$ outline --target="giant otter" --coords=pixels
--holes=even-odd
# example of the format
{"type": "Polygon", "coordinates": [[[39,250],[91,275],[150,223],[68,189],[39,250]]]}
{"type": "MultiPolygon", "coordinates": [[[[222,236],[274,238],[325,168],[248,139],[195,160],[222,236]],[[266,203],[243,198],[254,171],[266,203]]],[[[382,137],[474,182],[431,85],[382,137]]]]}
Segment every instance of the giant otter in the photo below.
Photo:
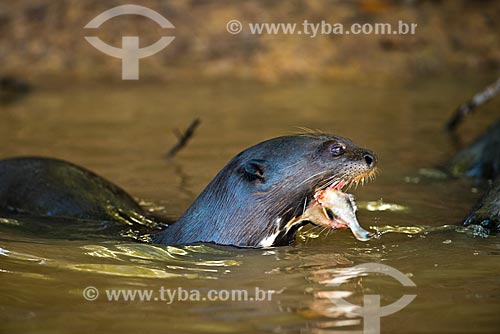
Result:
{"type": "MultiPolygon", "coordinates": [[[[497,120],[495,124],[488,129],[485,133],[477,138],[474,142],[464,149],[456,154],[447,167],[448,172],[455,177],[467,176],[482,180],[486,180],[491,181],[490,187],[464,220],[464,225],[473,232],[476,236],[486,236],[490,233],[496,233],[500,232],[500,120],[497,120]]],[[[473,113],[479,107],[500,93],[500,78],[480,92],[476,94],[468,101],[459,106],[454,114],[446,125],[446,129],[452,133],[457,129],[458,125],[464,121],[465,117],[473,113]]],[[[451,137],[456,140],[456,136],[451,137]]]]}
{"type": "Polygon", "coordinates": [[[456,154],[449,164],[448,169],[451,175],[458,177],[465,176],[476,178],[480,180],[491,180],[492,182],[489,188],[484,195],[474,207],[464,221],[465,226],[475,225],[480,226],[486,229],[488,233],[496,233],[500,232],[500,119],[493,125],[487,131],[466,148],[456,154]]]}
{"type": "MultiPolygon", "coordinates": [[[[244,247],[264,247],[286,245],[293,243],[298,228],[309,222],[332,228],[351,228],[358,239],[367,240],[370,235],[357,224],[352,196],[342,193],[342,189],[371,177],[375,172],[377,157],[372,151],[358,147],[347,138],[321,133],[279,137],[265,141],[247,149],[237,155],[220,171],[179,220],[164,230],[152,236],[152,242],[166,244],[187,244],[203,242],[244,247]],[[335,210],[337,203],[341,208],[335,210]]],[[[131,196],[114,184],[83,168],[64,161],[47,158],[30,157],[9,159],[0,161],[0,212],[17,215],[63,217],[86,220],[131,222],[152,219],[131,196]]]]}

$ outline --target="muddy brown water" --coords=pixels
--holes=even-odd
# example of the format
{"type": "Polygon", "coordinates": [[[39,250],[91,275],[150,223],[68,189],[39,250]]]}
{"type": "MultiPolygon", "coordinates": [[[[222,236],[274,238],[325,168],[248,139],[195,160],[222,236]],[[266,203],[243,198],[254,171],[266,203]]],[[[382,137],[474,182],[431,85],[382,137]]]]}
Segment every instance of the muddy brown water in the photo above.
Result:
{"type": "MultiPolygon", "coordinates": [[[[352,308],[336,304],[339,296],[352,304],[363,305],[364,295],[380,295],[382,305],[390,305],[404,295],[417,295],[406,308],[380,319],[381,333],[497,333],[500,329],[500,243],[498,237],[473,238],[454,226],[465,216],[484,188],[470,180],[448,179],[432,168],[452,156],[456,145],[440,130],[453,108],[486,82],[478,78],[471,80],[434,80],[402,85],[379,85],[306,82],[266,85],[251,82],[149,83],[124,83],[95,85],[71,83],[40,89],[26,99],[0,108],[0,156],[39,155],[59,157],[87,167],[124,187],[130,193],[173,218],[180,216],[214,175],[234,155],[246,147],[270,137],[300,132],[299,126],[344,135],[379,154],[381,172],[375,181],[354,191],[359,205],[358,219],[363,227],[388,231],[381,238],[367,242],[356,241],[347,230],[324,233],[306,229],[302,231],[295,246],[263,250],[246,250],[209,246],[170,247],[144,244],[120,238],[76,238],[62,226],[59,234],[48,220],[30,230],[29,222],[2,218],[0,225],[0,319],[2,333],[77,333],[81,332],[134,333],[355,333],[363,330],[363,319],[352,308]],[[170,163],[161,158],[174,141],[173,128],[183,128],[198,115],[203,121],[190,144],[170,163]],[[247,290],[254,297],[256,289],[274,291],[270,300],[207,300],[209,291],[247,290]],[[397,269],[413,281],[416,287],[405,287],[391,277],[351,269],[365,263],[381,263],[397,269]],[[112,290],[154,290],[150,301],[109,301],[106,294],[112,290]],[[84,300],[83,291],[88,286],[97,288],[100,296],[94,301],[84,300]],[[160,296],[160,288],[180,294],[173,302],[160,296]],[[183,300],[180,290],[189,292],[190,300],[183,300]]],[[[484,129],[496,116],[500,103],[494,100],[462,128],[465,142],[484,129]]]]}

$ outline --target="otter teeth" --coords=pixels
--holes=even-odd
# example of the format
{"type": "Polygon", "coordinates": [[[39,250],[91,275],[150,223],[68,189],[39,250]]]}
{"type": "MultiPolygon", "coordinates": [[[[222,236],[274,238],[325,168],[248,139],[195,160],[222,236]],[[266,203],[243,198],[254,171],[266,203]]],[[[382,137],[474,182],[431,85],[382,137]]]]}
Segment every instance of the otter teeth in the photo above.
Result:
{"type": "MultiPolygon", "coordinates": [[[[344,180],[339,180],[334,182],[327,188],[331,188],[340,191],[342,191],[342,187],[343,188],[348,185],[349,182],[344,180]]],[[[316,194],[318,194],[317,192],[315,195],[316,198],[316,194]]]]}

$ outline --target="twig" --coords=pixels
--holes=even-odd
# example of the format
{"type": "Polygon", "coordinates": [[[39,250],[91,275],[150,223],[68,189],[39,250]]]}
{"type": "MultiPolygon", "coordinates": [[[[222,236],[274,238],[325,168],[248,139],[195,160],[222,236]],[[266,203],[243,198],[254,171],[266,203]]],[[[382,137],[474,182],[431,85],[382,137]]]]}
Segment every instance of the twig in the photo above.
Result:
{"type": "Polygon", "coordinates": [[[196,129],[200,123],[202,121],[198,118],[195,118],[189,126],[184,132],[180,132],[177,128],[173,131],[175,136],[177,137],[178,141],[168,152],[166,155],[166,158],[169,159],[173,158],[183,147],[185,147],[188,142],[192,137],[196,129]]]}
{"type": "Polygon", "coordinates": [[[446,129],[449,131],[454,131],[459,124],[463,121],[464,117],[473,112],[475,108],[486,102],[492,98],[500,92],[500,77],[496,82],[487,87],[486,89],[475,95],[473,97],[471,100],[459,106],[452,118],[447,122],[446,129]]]}

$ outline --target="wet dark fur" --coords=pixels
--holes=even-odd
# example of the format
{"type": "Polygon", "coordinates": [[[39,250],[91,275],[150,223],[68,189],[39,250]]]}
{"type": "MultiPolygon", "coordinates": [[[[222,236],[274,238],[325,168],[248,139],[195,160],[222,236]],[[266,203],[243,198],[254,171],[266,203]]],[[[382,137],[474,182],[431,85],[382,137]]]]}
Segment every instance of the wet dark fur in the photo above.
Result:
{"type": "MultiPolygon", "coordinates": [[[[205,242],[246,247],[258,247],[263,239],[273,235],[273,246],[290,244],[294,240],[299,224],[287,230],[283,228],[290,219],[302,214],[303,209],[318,188],[326,185],[333,180],[342,179],[349,180],[373,170],[377,158],[372,152],[358,147],[345,138],[324,134],[307,134],[275,138],[251,147],[237,155],[222,169],[179,220],[167,229],[153,236],[154,243],[183,244],[205,242]],[[342,155],[334,156],[330,148],[340,142],[347,148],[342,155]]],[[[0,161],[0,212],[38,216],[71,217],[79,219],[113,221],[145,216],[144,210],[125,191],[108,181],[85,169],[63,161],[44,158],[15,158],[0,161]]]]}
{"type": "Polygon", "coordinates": [[[377,159],[372,152],[356,147],[350,140],[340,137],[323,134],[311,134],[276,138],[256,145],[240,153],[225,166],[205,189],[177,223],[154,237],[155,242],[164,243],[189,243],[201,241],[252,247],[257,246],[266,237],[278,233],[274,246],[290,244],[294,239],[298,225],[288,231],[283,230],[284,225],[293,218],[302,214],[304,207],[312,197],[316,189],[333,179],[351,178],[371,170],[377,159]],[[335,158],[328,149],[336,143],[343,143],[346,147],[345,153],[335,158]],[[367,156],[374,159],[369,166],[366,160],[367,156]]]}
{"type": "Polygon", "coordinates": [[[143,213],[141,208],[132,197],[119,187],[88,170],[70,163],[57,159],[33,157],[23,157],[4,160],[0,161],[0,211],[9,214],[22,214],[34,216],[47,216],[64,217],[88,220],[110,221],[129,212],[143,213]]]}
{"type": "Polygon", "coordinates": [[[448,168],[451,174],[455,176],[464,176],[472,177],[484,180],[492,180],[493,182],[485,194],[473,208],[467,217],[464,221],[464,226],[475,225],[479,225],[489,230],[489,232],[496,233],[500,233],[500,119],[493,125],[487,131],[470,145],[456,155],[450,163],[448,168]]]}

